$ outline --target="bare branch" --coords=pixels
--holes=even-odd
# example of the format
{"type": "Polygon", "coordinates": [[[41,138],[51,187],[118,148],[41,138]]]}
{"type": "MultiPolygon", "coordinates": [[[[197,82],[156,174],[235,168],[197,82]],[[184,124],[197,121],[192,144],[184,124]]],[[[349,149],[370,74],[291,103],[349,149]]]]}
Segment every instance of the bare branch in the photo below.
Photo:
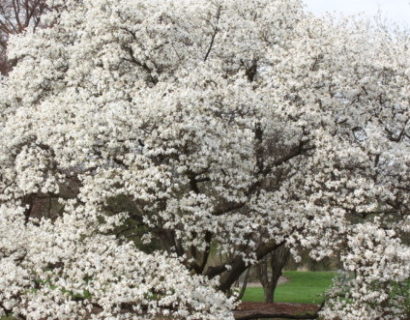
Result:
{"type": "MultiPolygon", "coordinates": [[[[215,40],[216,34],[217,36],[218,29],[219,28],[215,27],[214,32],[212,35],[209,47],[204,58],[204,62],[206,62],[212,49],[215,40]]],[[[216,22],[218,22],[220,17],[221,10],[221,6],[219,6],[217,10],[216,18],[216,22]]]]}

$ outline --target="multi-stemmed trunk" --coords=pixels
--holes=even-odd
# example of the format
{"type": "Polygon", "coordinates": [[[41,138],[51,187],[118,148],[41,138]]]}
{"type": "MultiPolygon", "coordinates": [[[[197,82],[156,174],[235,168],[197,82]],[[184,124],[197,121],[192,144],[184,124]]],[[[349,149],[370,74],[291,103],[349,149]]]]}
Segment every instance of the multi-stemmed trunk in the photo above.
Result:
{"type": "Polygon", "coordinates": [[[262,285],[264,292],[265,302],[271,303],[275,301],[274,300],[275,291],[282,273],[282,271],[287,262],[290,255],[289,249],[282,245],[275,250],[270,253],[264,258],[261,261],[256,267],[257,273],[258,278],[262,285]]]}

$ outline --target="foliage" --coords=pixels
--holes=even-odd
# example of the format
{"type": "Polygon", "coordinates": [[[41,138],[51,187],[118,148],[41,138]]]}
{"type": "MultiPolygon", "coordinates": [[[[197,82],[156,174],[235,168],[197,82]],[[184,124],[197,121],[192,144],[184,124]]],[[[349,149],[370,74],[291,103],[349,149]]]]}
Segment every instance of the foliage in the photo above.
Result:
{"type": "Polygon", "coordinates": [[[407,279],[406,281],[398,283],[395,284],[395,288],[392,291],[392,293],[393,297],[398,296],[401,301],[402,304],[406,314],[409,319],[410,317],[410,279],[407,279]]]}

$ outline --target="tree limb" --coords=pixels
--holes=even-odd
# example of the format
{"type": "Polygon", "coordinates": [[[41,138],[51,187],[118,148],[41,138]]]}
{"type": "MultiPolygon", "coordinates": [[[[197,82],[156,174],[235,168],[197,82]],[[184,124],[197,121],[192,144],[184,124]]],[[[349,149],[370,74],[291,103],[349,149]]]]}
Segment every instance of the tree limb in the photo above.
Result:
{"type": "MultiPolygon", "coordinates": [[[[216,35],[218,31],[218,29],[219,28],[215,27],[214,32],[212,35],[209,47],[204,58],[204,62],[206,62],[212,49],[216,35]]],[[[217,10],[216,18],[216,22],[218,22],[220,17],[221,10],[221,6],[219,6],[217,10]]]]}

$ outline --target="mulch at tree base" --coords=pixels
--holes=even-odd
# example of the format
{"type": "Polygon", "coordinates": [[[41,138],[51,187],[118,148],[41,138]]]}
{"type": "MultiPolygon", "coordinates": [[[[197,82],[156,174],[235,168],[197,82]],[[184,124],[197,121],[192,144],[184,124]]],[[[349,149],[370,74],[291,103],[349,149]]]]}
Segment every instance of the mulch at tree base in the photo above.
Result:
{"type": "Polygon", "coordinates": [[[315,313],[318,309],[320,305],[314,304],[288,303],[275,303],[253,302],[242,302],[238,307],[235,312],[235,317],[241,317],[249,315],[258,313],[267,314],[281,314],[298,315],[311,313],[315,313]]]}

